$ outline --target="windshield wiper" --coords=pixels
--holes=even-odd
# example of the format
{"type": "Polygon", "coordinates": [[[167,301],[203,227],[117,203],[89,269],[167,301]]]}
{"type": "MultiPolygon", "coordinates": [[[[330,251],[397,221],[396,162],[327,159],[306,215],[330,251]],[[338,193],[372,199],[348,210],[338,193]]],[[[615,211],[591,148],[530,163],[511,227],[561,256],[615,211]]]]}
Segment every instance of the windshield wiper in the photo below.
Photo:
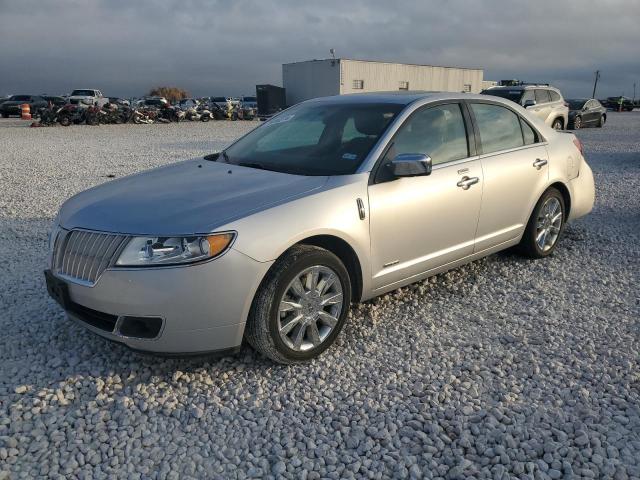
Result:
{"type": "Polygon", "coordinates": [[[241,162],[237,164],[239,166],[251,168],[266,170],[269,170],[263,164],[255,162],[241,162]]]}

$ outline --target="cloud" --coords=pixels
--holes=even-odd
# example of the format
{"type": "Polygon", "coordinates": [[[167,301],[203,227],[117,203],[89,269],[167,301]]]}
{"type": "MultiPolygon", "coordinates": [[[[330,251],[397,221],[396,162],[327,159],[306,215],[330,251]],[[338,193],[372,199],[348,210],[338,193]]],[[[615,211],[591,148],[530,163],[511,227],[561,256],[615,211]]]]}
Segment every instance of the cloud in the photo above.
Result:
{"type": "Polygon", "coordinates": [[[78,87],[101,88],[106,94],[124,96],[142,95],[155,85],[179,85],[197,95],[236,95],[253,92],[256,83],[281,83],[281,63],[329,56],[329,48],[335,48],[340,57],[485,68],[485,79],[513,78],[550,82],[560,87],[567,96],[583,96],[591,93],[594,70],[602,70],[598,96],[632,94],[633,81],[640,83],[640,61],[636,51],[640,40],[640,3],[620,0],[583,1],[525,0],[445,1],[324,0],[320,2],[285,0],[254,1],[155,0],[0,0],[0,93],[35,92],[64,93],[78,87]]]}

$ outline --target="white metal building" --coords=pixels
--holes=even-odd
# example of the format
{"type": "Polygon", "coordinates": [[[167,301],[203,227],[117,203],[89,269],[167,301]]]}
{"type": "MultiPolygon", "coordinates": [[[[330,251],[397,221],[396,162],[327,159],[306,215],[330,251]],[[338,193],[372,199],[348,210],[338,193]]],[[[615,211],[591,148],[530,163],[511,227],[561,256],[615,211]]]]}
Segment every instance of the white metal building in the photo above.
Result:
{"type": "Polygon", "coordinates": [[[311,98],[342,94],[381,91],[408,90],[466,92],[478,93],[482,90],[483,69],[406,64],[346,59],[324,59],[282,64],[283,86],[286,90],[287,104],[292,105],[311,98]]]}

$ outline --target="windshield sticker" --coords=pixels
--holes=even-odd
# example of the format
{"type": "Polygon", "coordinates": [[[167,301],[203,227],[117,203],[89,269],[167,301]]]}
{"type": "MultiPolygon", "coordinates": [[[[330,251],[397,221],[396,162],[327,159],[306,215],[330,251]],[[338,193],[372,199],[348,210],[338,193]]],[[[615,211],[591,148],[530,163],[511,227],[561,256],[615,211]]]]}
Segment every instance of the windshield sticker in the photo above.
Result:
{"type": "Polygon", "coordinates": [[[281,115],[272,119],[267,123],[269,123],[273,125],[286,122],[292,120],[295,116],[295,114],[290,114],[286,115],[281,115]]]}
{"type": "Polygon", "coordinates": [[[352,153],[346,153],[342,155],[342,158],[346,160],[355,160],[357,159],[357,155],[352,153]]]}

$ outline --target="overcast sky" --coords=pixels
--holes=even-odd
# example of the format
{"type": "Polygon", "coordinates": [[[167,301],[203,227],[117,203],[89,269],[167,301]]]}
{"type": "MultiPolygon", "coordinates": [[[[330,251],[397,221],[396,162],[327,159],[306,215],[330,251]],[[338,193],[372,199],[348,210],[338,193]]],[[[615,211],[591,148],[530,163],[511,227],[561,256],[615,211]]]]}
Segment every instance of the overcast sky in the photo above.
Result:
{"type": "Polygon", "coordinates": [[[315,1],[293,0],[157,0],[0,0],[0,95],[12,93],[68,93],[74,88],[99,88],[108,96],[143,96],[153,85],[173,85],[185,88],[195,95],[237,95],[255,93],[255,83],[281,84],[281,63],[329,57],[329,48],[335,48],[338,57],[484,68],[484,79],[517,79],[548,82],[560,87],[566,97],[591,96],[595,69],[602,71],[597,96],[633,95],[633,82],[637,82],[640,97],[640,0],[452,0],[430,1],[327,0],[315,1]]]}

